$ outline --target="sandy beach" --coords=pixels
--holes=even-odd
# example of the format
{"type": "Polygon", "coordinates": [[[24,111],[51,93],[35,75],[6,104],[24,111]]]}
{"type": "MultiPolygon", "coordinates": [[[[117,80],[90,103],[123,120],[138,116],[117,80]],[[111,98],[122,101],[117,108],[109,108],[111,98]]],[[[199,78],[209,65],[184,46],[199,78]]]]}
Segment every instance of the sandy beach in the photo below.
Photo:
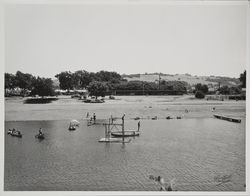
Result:
{"type": "Polygon", "coordinates": [[[213,117],[213,114],[219,114],[244,119],[246,114],[246,105],[245,101],[224,100],[226,101],[200,100],[194,99],[193,96],[185,95],[187,96],[116,96],[116,100],[110,100],[106,98],[105,103],[98,103],[94,104],[88,103],[83,103],[82,100],[72,99],[68,96],[59,96],[59,100],[48,104],[25,104],[23,103],[26,98],[5,98],[5,121],[14,121],[37,120],[54,120],[85,119],[88,111],[91,116],[95,112],[98,119],[108,119],[111,115],[114,117],[120,117],[125,113],[127,119],[131,119],[137,117],[148,119],[156,116],[160,119],[164,119],[168,116],[175,118],[180,115],[183,118],[208,118],[213,117]],[[184,111],[188,109],[188,113],[184,111]],[[214,106],[215,110],[213,111],[214,106]]]}

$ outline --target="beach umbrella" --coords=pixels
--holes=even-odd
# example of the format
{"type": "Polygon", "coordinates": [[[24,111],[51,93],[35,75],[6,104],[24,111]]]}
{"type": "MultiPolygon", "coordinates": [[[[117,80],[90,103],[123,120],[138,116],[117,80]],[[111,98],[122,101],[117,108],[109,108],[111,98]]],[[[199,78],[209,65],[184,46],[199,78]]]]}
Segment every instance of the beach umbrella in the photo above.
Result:
{"type": "Polygon", "coordinates": [[[75,120],[71,120],[70,123],[72,125],[79,125],[81,123],[79,121],[75,120]]]}

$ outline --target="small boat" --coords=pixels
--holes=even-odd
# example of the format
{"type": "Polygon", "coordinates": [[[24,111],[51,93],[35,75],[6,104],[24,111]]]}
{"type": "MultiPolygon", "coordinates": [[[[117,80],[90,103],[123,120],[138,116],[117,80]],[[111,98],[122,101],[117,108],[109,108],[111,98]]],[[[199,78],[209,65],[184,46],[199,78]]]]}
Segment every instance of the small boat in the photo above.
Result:
{"type": "Polygon", "coordinates": [[[22,136],[21,132],[17,130],[13,130],[15,129],[11,130],[9,128],[8,134],[11,134],[9,135],[21,138],[22,136]]]}
{"type": "Polygon", "coordinates": [[[11,135],[17,137],[21,138],[22,136],[23,135],[19,132],[15,132],[11,133],[11,135]]]}
{"type": "Polygon", "coordinates": [[[39,139],[45,139],[43,132],[41,135],[40,133],[35,136],[35,137],[39,139]]]}
{"type": "Polygon", "coordinates": [[[179,116],[177,116],[176,119],[183,119],[179,116]]]}
{"type": "Polygon", "coordinates": [[[172,117],[168,116],[167,115],[166,119],[172,119],[172,117]]]}
{"type": "Polygon", "coordinates": [[[151,119],[153,120],[157,120],[157,116],[156,116],[151,119]]]}
{"type": "Polygon", "coordinates": [[[141,118],[139,117],[135,117],[134,120],[139,120],[141,118]]]}
{"type": "Polygon", "coordinates": [[[111,135],[115,137],[130,137],[139,136],[140,134],[140,132],[136,131],[124,131],[124,135],[122,131],[118,131],[116,132],[111,132],[111,135]]]}
{"type": "Polygon", "coordinates": [[[72,131],[76,130],[76,127],[71,125],[70,125],[68,129],[68,130],[72,131]]]}

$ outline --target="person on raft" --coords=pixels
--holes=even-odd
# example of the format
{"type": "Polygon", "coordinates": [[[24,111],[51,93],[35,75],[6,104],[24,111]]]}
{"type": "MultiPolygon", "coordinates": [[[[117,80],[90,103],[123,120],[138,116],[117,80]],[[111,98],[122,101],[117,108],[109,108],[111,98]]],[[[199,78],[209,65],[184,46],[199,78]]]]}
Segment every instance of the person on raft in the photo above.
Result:
{"type": "Polygon", "coordinates": [[[44,134],[42,132],[42,128],[40,128],[39,131],[39,135],[40,135],[44,134]]]}

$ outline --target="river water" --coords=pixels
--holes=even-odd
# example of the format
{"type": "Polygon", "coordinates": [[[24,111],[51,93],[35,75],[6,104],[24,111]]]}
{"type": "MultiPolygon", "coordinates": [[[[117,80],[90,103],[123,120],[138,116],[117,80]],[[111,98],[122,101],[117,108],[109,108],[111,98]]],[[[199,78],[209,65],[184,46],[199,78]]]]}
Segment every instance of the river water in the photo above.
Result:
{"type": "MultiPolygon", "coordinates": [[[[75,131],[67,131],[69,120],[23,121],[5,121],[5,152],[4,191],[43,191],[47,190],[68,191],[159,191],[159,185],[154,181],[149,179],[149,175],[162,176],[167,183],[174,178],[174,189],[178,191],[245,191],[245,121],[239,124],[211,118],[200,119],[141,120],[141,136],[132,139],[130,143],[115,143],[105,144],[97,141],[104,136],[104,127],[100,125],[88,126],[86,120],[81,120],[79,128],[75,131]],[[7,135],[8,128],[18,128],[23,134],[22,139],[7,135]],[[44,130],[45,138],[42,142],[34,138],[40,127],[44,130]]],[[[136,129],[138,121],[132,120],[126,120],[126,129],[136,129]]]]}

